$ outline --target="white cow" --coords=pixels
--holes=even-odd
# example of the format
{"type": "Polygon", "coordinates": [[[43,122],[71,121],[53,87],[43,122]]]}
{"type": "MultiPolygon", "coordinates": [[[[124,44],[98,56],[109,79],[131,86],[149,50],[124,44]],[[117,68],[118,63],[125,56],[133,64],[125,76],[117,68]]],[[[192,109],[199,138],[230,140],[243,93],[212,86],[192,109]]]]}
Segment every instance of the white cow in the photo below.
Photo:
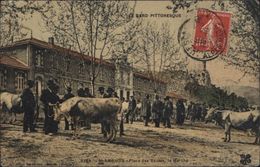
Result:
{"type": "Polygon", "coordinates": [[[12,123],[16,121],[16,113],[22,113],[22,100],[20,96],[20,93],[19,95],[7,92],[2,92],[4,93],[0,93],[0,102],[1,118],[1,122],[2,120],[4,124],[6,120],[9,119],[9,123],[12,123]],[[4,117],[8,116],[7,117],[7,118],[4,117]]]}
{"type": "Polygon", "coordinates": [[[115,98],[91,98],[73,97],[60,104],[53,105],[54,113],[54,120],[59,121],[63,115],[64,116],[67,117],[68,120],[72,120],[68,118],[72,117],[75,127],[74,133],[74,137],[77,136],[77,130],[78,122],[81,118],[87,122],[94,123],[100,123],[107,122],[110,126],[110,135],[107,140],[107,142],[113,141],[115,139],[117,131],[117,116],[121,109],[121,103],[119,99],[115,98]]]}

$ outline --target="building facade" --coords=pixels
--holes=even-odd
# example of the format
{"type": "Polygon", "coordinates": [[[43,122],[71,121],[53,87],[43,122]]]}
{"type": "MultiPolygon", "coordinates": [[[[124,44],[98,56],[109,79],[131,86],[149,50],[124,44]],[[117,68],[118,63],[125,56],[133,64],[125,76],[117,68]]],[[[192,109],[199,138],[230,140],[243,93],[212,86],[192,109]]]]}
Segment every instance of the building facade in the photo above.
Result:
{"type": "MultiPolygon", "coordinates": [[[[40,96],[42,90],[46,88],[46,84],[49,79],[54,79],[60,86],[59,94],[64,94],[66,86],[71,86],[74,94],[75,94],[79,87],[87,87],[91,89],[91,57],[79,53],[59,46],[54,44],[54,40],[49,38],[49,42],[42,41],[37,39],[31,38],[18,41],[11,45],[0,48],[0,90],[4,92],[4,90],[16,93],[20,93],[24,89],[26,81],[29,79],[34,80],[36,84],[35,89],[36,96],[40,96]]],[[[133,65],[127,62],[127,57],[122,55],[121,59],[118,59],[113,62],[107,61],[98,61],[95,63],[96,69],[99,69],[99,74],[96,79],[94,91],[97,95],[98,87],[102,87],[106,88],[111,87],[117,92],[120,97],[124,97],[127,99],[132,95],[144,96],[145,93],[153,94],[154,90],[151,85],[153,81],[139,72],[135,72],[133,65]]],[[[161,81],[157,81],[162,85],[158,94],[164,95],[166,90],[166,84],[161,81]]]]}

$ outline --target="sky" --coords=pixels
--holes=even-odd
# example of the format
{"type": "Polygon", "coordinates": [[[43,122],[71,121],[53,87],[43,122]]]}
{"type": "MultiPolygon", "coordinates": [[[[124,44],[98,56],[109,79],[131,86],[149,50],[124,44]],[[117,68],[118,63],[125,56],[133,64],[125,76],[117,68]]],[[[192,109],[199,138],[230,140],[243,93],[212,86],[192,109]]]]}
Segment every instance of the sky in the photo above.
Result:
{"type": "MultiPolygon", "coordinates": [[[[253,76],[249,76],[247,75],[243,77],[243,73],[236,69],[232,66],[227,65],[219,58],[217,58],[207,63],[207,69],[210,74],[212,83],[218,86],[237,85],[246,86],[250,86],[254,87],[259,88],[259,80],[253,76]]],[[[171,18],[163,17],[150,17],[152,13],[153,14],[172,14],[172,11],[165,8],[172,3],[169,1],[137,1],[135,13],[138,14],[144,14],[148,17],[143,17],[144,21],[152,21],[159,25],[164,22],[168,22],[170,24],[172,32],[176,35],[177,40],[177,35],[178,29],[181,24],[186,19],[190,17],[194,19],[195,12],[191,12],[188,16],[185,12],[180,12],[180,17],[171,18]]],[[[23,23],[26,28],[32,29],[33,33],[33,37],[42,40],[46,41],[52,35],[44,30],[44,24],[40,18],[39,14],[33,14],[33,16],[23,23]]],[[[191,69],[200,67],[201,62],[197,62],[193,60],[189,59],[189,63],[188,68],[191,69]]],[[[213,3],[210,1],[206,1],[196,7],[203,7],[208,8],[213,3]]],[[[180,55],[187,56],[184,52],[180,51],[180,55]]],[[[228,12],[232,13],[232,9],[228,12]]],[[[227,8],[228,10],[228,5],[227,8]]]]}

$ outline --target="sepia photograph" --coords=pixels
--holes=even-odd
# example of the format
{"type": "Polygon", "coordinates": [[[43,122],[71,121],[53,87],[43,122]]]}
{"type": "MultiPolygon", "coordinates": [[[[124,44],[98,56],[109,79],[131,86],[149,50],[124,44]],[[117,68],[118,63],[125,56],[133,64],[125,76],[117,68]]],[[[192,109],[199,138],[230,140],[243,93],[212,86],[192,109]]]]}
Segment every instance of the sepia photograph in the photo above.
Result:
{"type": "Polygon", "coordinates": [[[259,45],[260,0],[0,0],[0,167],[117,167],[129,167],[228,166],[260,166],[260,68],[259,45]]]}

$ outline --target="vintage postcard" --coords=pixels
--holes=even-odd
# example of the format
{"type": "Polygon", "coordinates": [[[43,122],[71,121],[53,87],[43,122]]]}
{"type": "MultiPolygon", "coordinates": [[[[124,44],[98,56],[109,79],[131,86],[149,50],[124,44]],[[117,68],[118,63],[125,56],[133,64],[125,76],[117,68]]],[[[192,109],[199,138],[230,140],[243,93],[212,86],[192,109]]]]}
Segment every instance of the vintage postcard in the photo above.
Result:
{"type": "Polygon", "coordinates": [[[47,166],[58,167],[89,167],[95,166],[108,167],[141,166],[145,167],[162,166],[260,166],[260,110],[259,73],[260,69],[259,52],[259,23],[260,17],[259,0],[88,0],[0,0],[0,167],[43,167],[47,166]]]}

